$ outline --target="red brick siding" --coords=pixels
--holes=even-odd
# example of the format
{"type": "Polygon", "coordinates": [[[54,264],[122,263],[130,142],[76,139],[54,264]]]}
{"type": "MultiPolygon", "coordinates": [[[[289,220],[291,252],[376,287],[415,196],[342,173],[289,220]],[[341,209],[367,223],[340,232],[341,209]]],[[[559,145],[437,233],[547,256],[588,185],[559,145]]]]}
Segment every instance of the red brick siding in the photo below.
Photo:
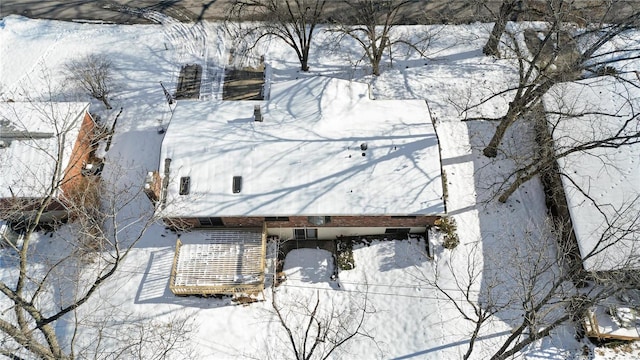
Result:
{"type": "Polygon", "coordinates": [[[92,141],[95,124],[89,113],[85,111],[79,133],[73,147],[69,162],[64,172],[64,177],[61,186],[62,191],[65,193],[69,193],[80,184],[82,177],[81,172],[85,163],[87,163],[92,149],[92,141]]]}
{"type": "Polygon", "coordinates": [[[222,220],[226,227],[261,227],[264,221],[264,217],[223,217],[222,220]]]}
{"type": "MultiPolygon", "coordinates": [[[[309,222],[307,216],[290,216],[288,221],[270,221],[266,222],[268,228],[280,227],[281,228],[295,228],[312,227],[316,228],[329,227],[388,227],[392,228],[401,227],[421,227],[433,225],[438,216],[417,216],[414,218],[395,218],[391,216],[332,216],[330,222],[323,225],[316,225],[309,222]]],[[[261,227],[265,217],[222,217],[222,221],[226,227],[261,227]]],[[[181,227],[179,226],[200,227],[197,218],[173,218],[164,220],[170,226],[181,227]]]]}

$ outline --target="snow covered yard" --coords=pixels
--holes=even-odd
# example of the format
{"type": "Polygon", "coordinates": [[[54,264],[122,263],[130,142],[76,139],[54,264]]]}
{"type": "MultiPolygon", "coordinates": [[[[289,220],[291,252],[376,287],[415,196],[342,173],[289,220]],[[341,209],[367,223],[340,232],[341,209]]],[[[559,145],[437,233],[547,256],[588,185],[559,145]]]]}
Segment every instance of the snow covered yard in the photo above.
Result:
{"type": "MultiPolygon", "coordinates": [[[[424,241],[377,241],[354,249],[355,269],[340,272],[338,281],[331,280],[333,262],[329,253],[321,250],[297,250],[290,253],[284,266],[288,279],[276,290],[279,304],[316,301],[339,308],[368,303],[363,329],[370,337],[357,337],[332,355],[336,358],[412,358],[445,359],[462,358],[474,327],[428,282],[440,273],[440,286],[455,292],[456,280],[446,275],[449,268],[462,275],[473,265],[481,271],[472,286],[473,301],[480,301],[498,278],[507,298],[510,289],[508,279],[517,269],[518,258],[528,252],[552,252],[542,187],[538,179],[524,184],[505,205],[492,199],[494,181],[514,165],[506,158],[488,161],[480,151],[496,125],[478,121],[464,122],[460,108],[477,102],[512,79],[516,75],[505,62],[482,56],[481,50],[490,28],[487,24],[427,28],[437,34],[424,60],[412,55],[394,54],[393,68],[386,67],[377,79],[368,75],[353,47],[333,48],[326,33],[320,33],[310,61],[311,75],[298,73],[296,58],[287,47],[275,40],[263,44],[257,53],[264,53],[274,81],[314,75],[334,76],[370,83],[376,98],[403,99],[427,99],[439,137],[448,194],[446,211],[456,219],[461,244],[453,251],[437,246],[433,261],[426,256],[424,241]]],[[[157,169],[162,138],[157,129],[167,124],[172,114],[159,84],[160,80],[173,92],[181,66],[188,63],[202,63],[208,98],[218,99],[222,90],[220,73],[227,62],[229,46],[218,23],[182,24],[160,16],[161,25],[140,26],[96,25],[37,20],[11,16],[0,21],[0,97],[20,101],[29,97],[62,99],[79,95],[65,87],[51,94],[49,85],[64,85],[64,62],[86,54],[103,54],[113,61],[117,79],[111,111],[94,101],[91,110],[110,122],[123,107],[103,176],[123,188],[141,186],[147,171],[157,169]]],[[[134,324],[157,326],[182,323],[190,341],[178,344],[197,358],[290,358],[286,336],[271,307],[272,293],[267,288],[261,302],[239,307],[226,299],[175,297],[169,290],[168,283],[177,235],[155,223],[136,246],[118,272],[78,314],[83,324],[102,323],[117,334],[105,341],[117,342],[136,335],[134,324]]],[[[554,359],[579,358],[584,344],[574,340],[574,328],[567,327],[527,349],[526,357],[554,359]]],[[[472,357],[483,359],[509,335],[516,314],[503,310],[482,328],[472,357]]],[[[476,111],[493,118],[505,112],[508,99],[498,98],[476,111]]],[[[513,128],[505,142],[520,145],[530,143],[530,128],[513,128]]],[[[126,208],[133,216],[151,211],[149,201],[141,194],[126,208]]],[[[628,354],[597,350],[594,358],[637,358],[640,352],[635,346],[628,354]]],[[[64,339],[70,339],[74,319],[68,316],[58,323],[55,331],[64,339]]],[[[65,234],[61,232],[53,237],[39,236],[39,251],[50,251],[65,234]]],[[[10,277],[13,270],[2,263],[0,277],[10,277]]],[[[405,27],[402,31],[425,31],[418,27],[405,27]]],[[[91,347],[91,333],[81,344],[91,347]]]]}

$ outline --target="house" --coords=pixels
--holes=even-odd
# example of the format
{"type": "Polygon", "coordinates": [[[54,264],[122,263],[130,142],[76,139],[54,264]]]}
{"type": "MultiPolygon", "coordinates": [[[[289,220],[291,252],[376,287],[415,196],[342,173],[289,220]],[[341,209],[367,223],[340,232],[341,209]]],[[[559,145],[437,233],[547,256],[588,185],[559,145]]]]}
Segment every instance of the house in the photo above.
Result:
{"type": "Polygon", "coordinates": [[[95,124],[89,112],[89,104],[74,102],[2,102],[0,106],[0,180],[0,218],[10,221],[15,225],[31,220],[42,200],[50,196],[51,201],[40,219],[40,224],[62,220],[68,216],[66,202],[81,181],[84,167],[88,164],[92,146],[92,138],[95,124]]]}
{"type": "Polygon", "coordinates": [[[265,222],[267,235],[287,239],[312,239],[329,240],[344,236],[377,235],[387,233],[424,233],[445,211],[438,138],[431,120],[428,106],[424,100],[371,100],[367,84],[319,76],[272,83],[269,100],[257,101],[178,102],[162,143],[159,171],[149,174],[147,186],[149,197],[161,202],[161,213],[166,223],[175,228],[261,228],[265,222]]]}
{"type": "Polygon", "coordinates": [[[267,101],[179,101],[175,109],[162,143],[159,170],[148,174],[145,188],[148,196],[158,204],[165,224],[176,229],[200,229],[182,233],[177,243],[169,287],[175,295],[259,293],[264,287],[266,240],[270,236],[284,240],[333,240],[345,236],[378,235],[388,233],[422,233],[445,213],[439,144],[427,103],[422,100],[372,100],[367,84],[313,75],[295,80],[272,83],[267,92],[267,101]]]}
{"type": "Polygon", "coordinates": [[[637,111],[640,99],[640,90],[612,77],[604,76],[573,83],[556,85],[545,99],[545,107],[548,113],[547,118],[556,153],[563,152],[579,144],[619,137],[621,140],[609,140],[603,145],[572,153],[557,160],[561,174],[561,185],[567,202],[560,207],[566,207],[584,269],[589,272],[606,274],[613,272],[628,271],[634,272],[640,269],[640,144],[639,140],[640,120],[637,111]],[[578,116],[566,116],[567,112],[578,116]],[[623,141],[623,146],[614,146],[623,141]]]}

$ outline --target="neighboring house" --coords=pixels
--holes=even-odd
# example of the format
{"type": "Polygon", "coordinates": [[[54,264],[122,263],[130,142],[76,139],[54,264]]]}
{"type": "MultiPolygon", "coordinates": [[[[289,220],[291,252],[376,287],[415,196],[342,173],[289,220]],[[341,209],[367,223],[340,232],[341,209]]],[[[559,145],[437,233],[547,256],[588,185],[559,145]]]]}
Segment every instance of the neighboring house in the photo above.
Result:
{"type": "Polygon", "coordinates": [[[0,106],[0,181],[0,218],[8,220],[15,224],[33,217],[42,200],[51,194],[52,200],[44,212],[40,222],[45,223],[64,219],[68,215],[65,204],[66,197],[71,194],[81,181],[83,169],[88,162],[92,148],[92,138],[95,124],[89,112],[89,104],[73,102],[2,102],[0,106]]]}
{"type": "Polygon", "coordinates": [[[316,76],[271,84],[269,100],[249,101],[178,102],[162,143],[159,171],[149,175],[147,186],[149,197],[162,203],[161,213],[166,223],[177,228],[262,228],[266,221],[267,235],[286,239],[335,239],[341,236],[374,235],[389,233],[422,233],[445,213],[439,144],[426,102],[422,100],[371,100],[367,84],[316,76]]]}
{"type": "Polygon", "coordinates": [[[606,272],[622,270],[640,271],[640,145],[638,135],[640,128],[640,119],[637,112],[640,104],[640,89],[609,77],[600,77],[575,83],[562,84],[552,88],[545,102],[556,152],[561,152],[589,141],[611,138],[615,136],[628,137],[624,145],[615,148],[609,144],[573,153],[558,160],[558,165],[562,173],[561,182],[566,198],[566,204],[583,264],[584,269],[590,272],[606,272]],[[560,116],[563,112],[582,115],[572,117],[560,116]]]}
{"type": "MultiPolygon", "coordinates": [[[[627,137],[624,145],[617,147],[611,142],[606,145],[573,153],[558,160],[558,166],[562,175],[559,180],[564,194],[555,204],[560,216],[570,219],[573,239],[577,245],[583,269],[597,275],[593,278],[614,279],[632,288],[639,285],[633,282],[640,267],[640,138],[640,119],[637,112],[640,101],[640,90],[610,77],[601,77],[574,83],[561,84],[553,88],[545,99],[545,106],[556,153],[565,151],[579,144],[616,137],[627,137]],[[582,115],[572,117],[561,115],[567,113],[582,115]]],[[[629,289],[607,299],[601,304],[588,309],[583,319],[584,328],[587,336],[595,339],[640,340],[640,292],[629,289]]]]}

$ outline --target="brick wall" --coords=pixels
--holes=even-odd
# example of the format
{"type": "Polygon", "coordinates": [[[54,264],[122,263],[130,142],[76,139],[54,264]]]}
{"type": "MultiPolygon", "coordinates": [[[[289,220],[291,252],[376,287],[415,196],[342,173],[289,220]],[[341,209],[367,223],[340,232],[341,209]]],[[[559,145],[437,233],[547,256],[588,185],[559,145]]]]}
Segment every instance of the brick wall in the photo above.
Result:
{"type": "Polygon", "coordinates": [[[64,172],[64,177],[61,186],[62,191],[65,193],[72,193],[74,188],[78,187],[82,180],[82,175],[81,173],[84,165],[88,162],[92,149],[92,143],[95,124],[94,120],[87,111],[85,111],[78,136],[73,147],[69,162],[64,172]]]}
{"type": "MultiPolygon", "coordinates": [[[[331,216],[329,222],[319,225],[310,222],[307,216],[290,216],[287,221],[267,221],[266,223],[268,228],[301,228],[310,227],[315,228],[332,227],[388,227],[392,228],[401,227],[421,227],[433,225],[438,216],[425,216],[405,217],[383,216],[331,216]]],[[[266,218],[262,217],[223,217],[222,221],[225,227],[261,227],[266,218]]],[[[169,226],[178,228],[183,227],[201,227],[197,218],[166,218],[165,223],[169,226]]]]}

